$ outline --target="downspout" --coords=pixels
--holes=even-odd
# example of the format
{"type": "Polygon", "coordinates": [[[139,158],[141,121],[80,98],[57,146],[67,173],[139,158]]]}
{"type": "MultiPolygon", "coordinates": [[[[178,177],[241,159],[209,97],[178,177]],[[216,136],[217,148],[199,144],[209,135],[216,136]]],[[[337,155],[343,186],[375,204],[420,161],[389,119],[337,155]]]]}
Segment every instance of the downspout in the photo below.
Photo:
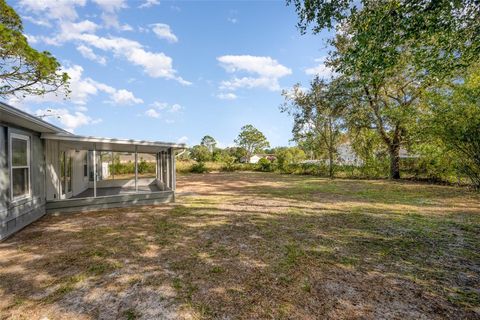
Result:
{"type": "Polygon", "coordinates": [[[182,149],[182,151],[176,155],[174,156],[177,157],[178,157],[185,153],[187,150],[187,148],[183,148],[185,149],[182,149]]]}

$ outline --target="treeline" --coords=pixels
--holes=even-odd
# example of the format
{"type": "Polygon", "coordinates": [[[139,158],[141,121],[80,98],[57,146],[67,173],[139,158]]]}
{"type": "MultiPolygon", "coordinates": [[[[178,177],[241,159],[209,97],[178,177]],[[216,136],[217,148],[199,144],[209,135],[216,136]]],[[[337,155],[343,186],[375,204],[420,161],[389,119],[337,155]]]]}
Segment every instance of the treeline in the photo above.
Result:
{"type": "Polygon", "coordinates": [[[392,179],[411,177],[439,181],[463,183],[467,182],[480,189],[480,2],[472,0],[457,1],[431,0],[415,1],[401,0],[397,1],[335,0],[328,1],[286,0],[293,5],[299,17],[298,27],[303,34],[312,31],[315,35],[327,29],[334,34],[328,41],[330,51],[325,60],[324,74],[317,75],[306,88],[299,84],[282,92],[285,101],[280,107],[281,111],[289,114],[294,120],[293,139],[306,156],[317,161],[303,162],[298,155],[291,163],[282,161],[276,150],[267,150],[269,146],[262,133],[251,126],[245,126],[236,141],[237,147],[218,151],[207,142],[192,149],[193,158],[202,163],[209,161],[223,162],[226,168],[233,167],[258,151],[276,156],[256,163],[255,170],[273,170],[292,173],[310,173],[329,176],[388,177],[392,179]],[[339,157],[347,145],[358,161],[351,163],[339,161],[339,157]],[[206,147],[211,158],[198,156],[206,147]]]}
{"type": "MultiPolygon", "coordinates": [[[[383,148],[381,142],[376,139],[374,134],[370,133],[370,136],[358,136],[350,143],[348,135],[342,134],[339,139],[341,146],[347,146],[351,153],[347,155],[354,158],[349,161],[344,158],[339,149],[334,149],[332,165],[330,164],[328,151],[321,148],[313,148],[308,144],[300,144],[294,147],[283,147],[255,149],[253,154],[261,157],[257,163],[249,163],[248,152],[244,147],[238,145],[233,147],[217,148],[214,137],[208,136],[203,138],[201,144],[191,147],[177,158],[177,171],[181,173],[195,173],[243,171],[250,171],[273,172],[287,174],[312,175],[323,177],[332,177],[372,179],[384,179],[389,177],[390,160],[388,151],[383,148]]],[[[450,155],[442,155],[427,152],[410,155],[406,154],[400,160],[400,171],[403,178],[440,183],[459,184],[470,184],[468,176],[459,171],[453,163],[450,155]]]]}
{"type": "Polygon", "coordinates": [[[327,29],[336,32],[328,41],[331,49],[325,63],[331,72],[331,76],[319,75],[311,81],[309,88],[304,88],[299,84],[283,92],[285,102],[280,108],[294,118],[293,136],[295,141],[305,149],[324,154],[331,164],[329,175],[333,177],[335,153],[342,138],[346,136],[365,167],[375,171],[383,167],[386,155],[390,179],[400,179],[405,168],[433,179],[468,178],[473,185],[480,189],[480,2],[471,0],[459,1],[368,1],[338,0],[313,2],[305,0],[288,0],[287,4],[293,4],[299,18],[298,25],[302,34],[311,31],[315,34],[327,29]],[[410,156],[406,162],[402,158],[402,151],[410,156]]]}

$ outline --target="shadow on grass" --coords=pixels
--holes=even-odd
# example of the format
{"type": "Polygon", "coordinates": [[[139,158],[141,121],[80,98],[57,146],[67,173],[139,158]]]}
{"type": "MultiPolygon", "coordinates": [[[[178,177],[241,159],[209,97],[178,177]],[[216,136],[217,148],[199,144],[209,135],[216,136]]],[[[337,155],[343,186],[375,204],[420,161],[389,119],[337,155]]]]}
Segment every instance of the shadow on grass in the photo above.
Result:
{"type": "MultiPolygon", "coordinates": [[[[3,314],[27,313],[31,310],[53,307],[61,312],[51,316],[68,315],[78,317],[129,318],[144,317],[182,318],[183,312],[206,318],[347,318],[378,317],[437,318],[479,318],[473,309],[479,307],[480,266],[478,212],[475,217],[454,211],[442,216],[410,214],[369,207],[350,208],[350,196],[339,197],[335,208],[319,207],[315,200],[307,200],[302,205],[297,201],[303,187],[294,186],[275,195],[276,202],[268,202],[272,197],[272,190],[245,181],[226,181],[220,196],[215,196],[215,188],[222,188],[211,183],[212,191],[208,196],[184,197],[179,205],[106,210],[92,213],[54,217],[47,216],[0,245],[0,295],[9,305],[1,305],[3,314]]],[[[311,192],[320,192],[312,186],[311,192]]]]}

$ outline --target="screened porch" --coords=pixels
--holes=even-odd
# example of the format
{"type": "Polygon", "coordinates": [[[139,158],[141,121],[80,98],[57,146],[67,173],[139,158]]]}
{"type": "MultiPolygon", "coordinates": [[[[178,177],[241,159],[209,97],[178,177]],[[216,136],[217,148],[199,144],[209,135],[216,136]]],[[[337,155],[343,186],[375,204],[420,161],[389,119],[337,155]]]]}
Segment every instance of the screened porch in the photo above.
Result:
{"type": "Polygon", "coordinates": [[[112,139],[53,134],[41,136],[46,140],[47,198],[47,209],[52,208],[58,209],[72,206],[79,210],[101,207],[119,206],[130,203],[153,203],[169,201],[173,200],[175,187],[175,153],[186,146],[168,143],[147,141],[112,139]]]}

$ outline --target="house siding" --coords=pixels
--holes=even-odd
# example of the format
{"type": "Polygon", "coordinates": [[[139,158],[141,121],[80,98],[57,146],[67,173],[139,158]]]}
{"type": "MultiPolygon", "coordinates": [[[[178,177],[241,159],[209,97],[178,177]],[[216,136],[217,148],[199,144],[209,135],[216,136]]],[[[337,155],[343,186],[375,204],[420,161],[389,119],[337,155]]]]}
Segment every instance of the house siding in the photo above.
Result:
{"type": "Polygon", "coordinates": [[[36,220],[46,213],[45,172],[44,145],[38,134],[31,131],[25,130],[11,126],[7,124],[1,124],[0,127],[0,223],[0,240],[2,240],[36,220]],[[9,148],[9,133],[17,133],[30,136],[30,177],[31,197],[15,202],[11,202],[10,197],[10,181],[9,158],[8,152],[9,148]]]}

